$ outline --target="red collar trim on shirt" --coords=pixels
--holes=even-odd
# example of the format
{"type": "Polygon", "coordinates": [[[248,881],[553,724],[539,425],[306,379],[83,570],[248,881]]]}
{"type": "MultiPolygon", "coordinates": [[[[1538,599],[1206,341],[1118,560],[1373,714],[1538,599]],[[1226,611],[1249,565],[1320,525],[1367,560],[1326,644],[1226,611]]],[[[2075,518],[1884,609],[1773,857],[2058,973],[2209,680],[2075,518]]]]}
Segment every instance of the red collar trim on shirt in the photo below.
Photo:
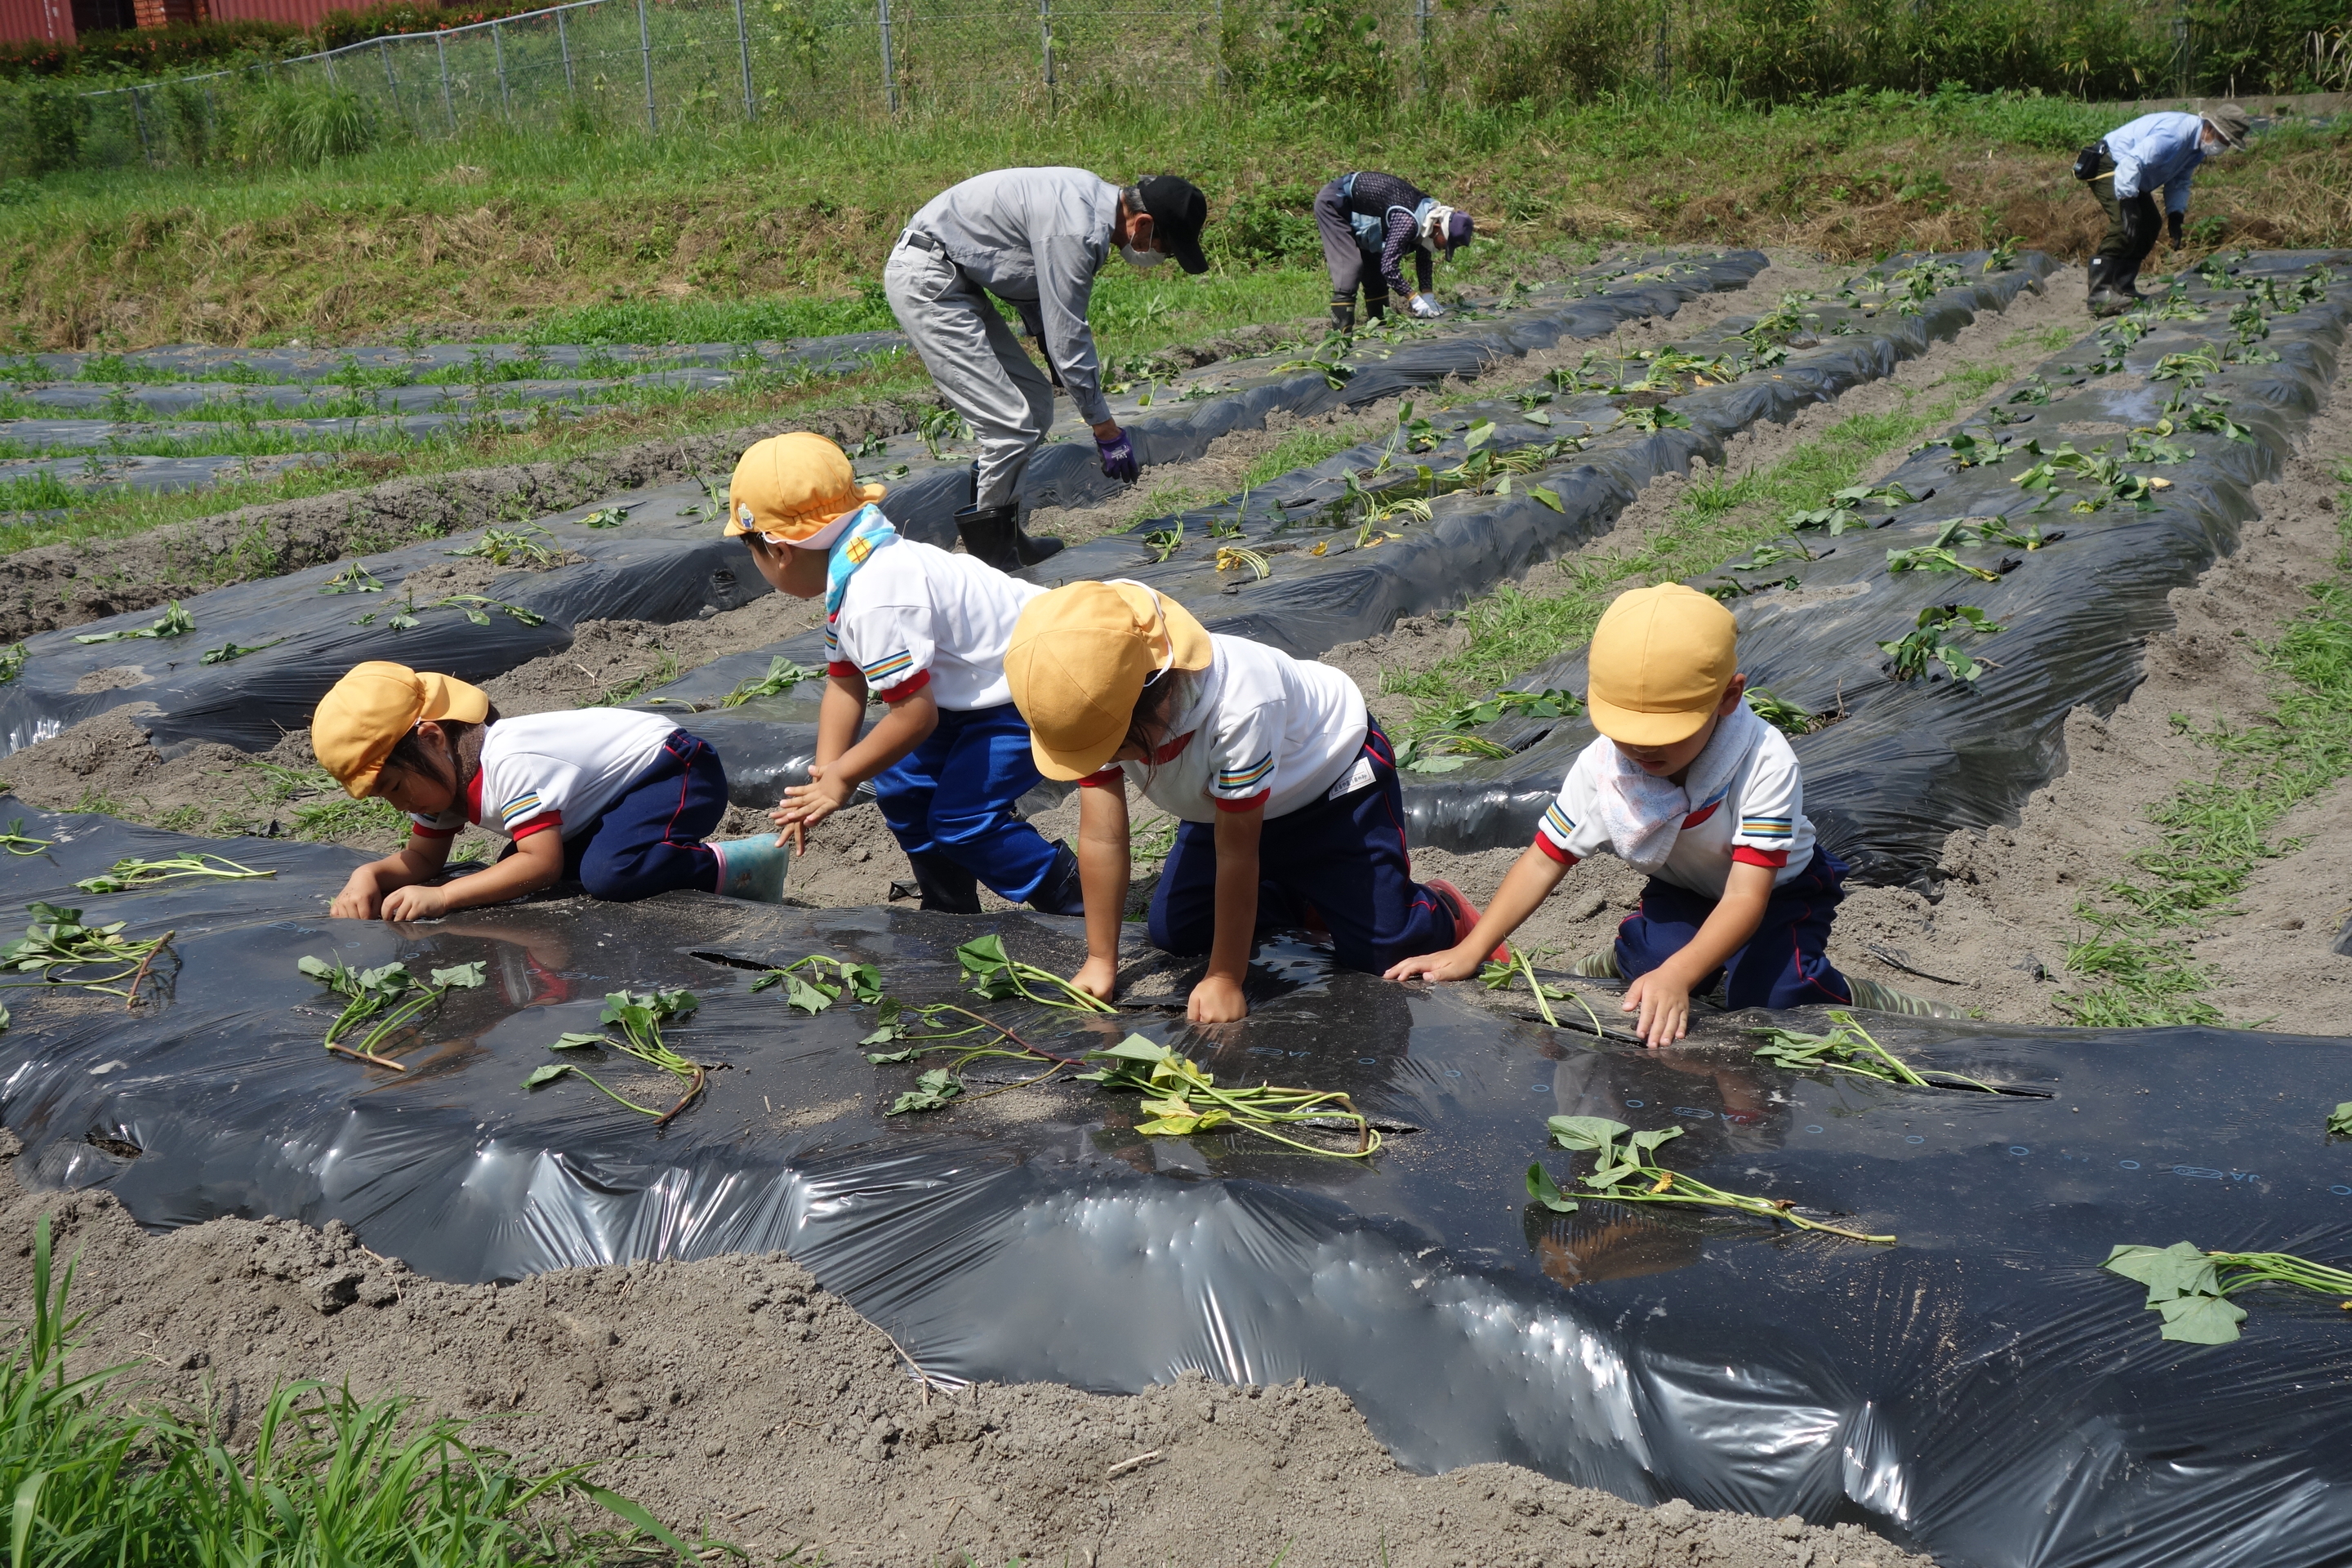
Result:
{"type": "Polygon", "coordinates": [[[1161,747],[1151,758],[1153,764],[1163,764],[1172,761],[1184,751],[1197,731],[1188,731],[1161,747]]]}
{"type": "Polygon", "coordinates": [[[481,802],[482,782],[482,772],[478,768],[471,779],[467,781],[465,792],[467,820],[471,824],[478,826],[482,819],[482,805],[481,802]]]}
{"type": "Polygon", "coordinates": [[[1723,802],[1719,799],[1686,816],[1682,824],[1682,827],[1686,829],[1702,824],[1714,815],[1723,802]]]}

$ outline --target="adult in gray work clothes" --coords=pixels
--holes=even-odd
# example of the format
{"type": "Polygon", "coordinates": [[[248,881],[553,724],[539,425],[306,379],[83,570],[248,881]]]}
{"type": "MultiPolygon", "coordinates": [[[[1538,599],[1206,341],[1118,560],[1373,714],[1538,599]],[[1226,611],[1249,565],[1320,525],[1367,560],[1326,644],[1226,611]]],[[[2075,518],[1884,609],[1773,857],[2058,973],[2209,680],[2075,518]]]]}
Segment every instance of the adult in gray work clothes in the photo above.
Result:
{"type": "Polygon", "coordinates": [[[1104,474],[1131,483],[1139,477],[1134,449],[1106,403],[1087,315],[1094,280],[1115,249],[1139,268],[1173,256],[1189,274],[1207,270],[1198,239],[1207,216],[1205,199],[1188,181],[1171,175],[1151,176],[1123,189],[1083,169],[1047,167],[1003,170],[972,177],[938,195],[913,216],[885,267],[884,284],[893,312],[948,403],[970,420],[981,442],[970,503],[955,516],[967,552],[1002,569],[1032,564],[1061,549],[1060,540],[1028,538],[1018,526],[1018,490],[1027,462],[1053,423],[1053,384],[1024,351],[990,296],[1013,305],[1094,435],[1104,474]]]}

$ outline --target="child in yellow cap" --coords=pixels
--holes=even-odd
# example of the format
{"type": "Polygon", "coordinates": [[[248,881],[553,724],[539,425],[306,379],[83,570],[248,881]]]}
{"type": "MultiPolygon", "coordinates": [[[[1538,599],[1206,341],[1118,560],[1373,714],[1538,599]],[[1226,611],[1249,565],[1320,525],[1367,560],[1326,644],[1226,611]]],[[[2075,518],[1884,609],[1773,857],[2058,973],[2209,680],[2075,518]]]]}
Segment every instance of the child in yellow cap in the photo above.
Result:
{"type": "Polygon", "coordinates": [[[1585,960],[1578,972],[1631,979],[1622,1005],[1648,1047],[1664,1047],[1686,1035],[1691,994],[1723,978],[1728,1006],[1781,1008],[1811,1003],[1916,1007],[1885,988],[1847,980],[1824,955],[1847,868],[1818,843],[1803,808],[1801,773],[1789,742],[1743,701],[1747,678],[1737,671],[1736,621],[1716,599],[1671,583],[1622,594],[1602,616],[1589,650],[1588,713],[1601,735],[1577,757],[1531,844],[1509,871],[1483,920],[1451,951],[1405,960],[1387,971],[1390,978],[1463,979],[1476,974],[1483,959],[1528,918],[1579,859],[1611,853],[1651,876],[1636,913],[1622,922],[1612,951],[1585,960]]]}
{"type": "Polygon", "coordinates": [[[1129,868],[1128,785],[1181,821],[1147,917],[1150,941],[1171,953],[1209,953],[1207,971],[1188,999],[1192,1021],[1213,1024],[1246,1016],[1241,984],[1258,932],[1320,918],[1340,964],[1374,972],[1409,954],[1432,952],[1468,932],[1477,914],[1449,884],[1412,881],[1392,750],[1353,682],[1339,671],[1240,637],[1210,634],[1181,607],[1143,584],[1127,582],[1074,584],[1037,596],[1022,613],[1004,661],[1014,701],[1029,721],[1039,771],[1080,784],[1079,859],[1088,955],[1073,984],[1108,1001],[1114,991],[1129,868]]]}
{"type": "Polygon", "coordinates": [[[1017,802],[1041,781],[1030,758],[1029,733],[1009,697],[1003,660],[1021,608],[1043,591],[976,559],[900,536],[877,505],[883,487],[856,484],[847,458],[824,436],[795,432],[761,441],[745,452],[733,475],[727,534],[744,538],[761,574],[781,593],[825,600],[828,678],[809,784],[789,787],[772,818],[797,844],[869,780],[886,823],[908,856],[926,910],[978,914],[978,885],[1048,913],[1076,914],[1080,903],[1076,857],[1066,847],[1047,842],[1016,813],[1017,802]],[[860,739],[869,693],[886,704],[887,714],[860,739]]]}
{"type": "Polygon", "coordinates": [[[398,853],[357,868],[330,908],[335,917],[415,921],[521,897],[570,877],[599,899],[628,902],[676,889],[694,888],[770,902],[782,900],[786,855],[770,836],[716,844],[703,841],[727,808],[727,784],[719,757],[706,743],[655,714],[596,708],[503,720],[480,688],[384,660],[356,665],[319,703],[310,728],[319,762],[354,798],[384,798],[412,816],[411,837],[398,853]],[[510,840],[509,849],[488,868],[437,886],[456,835],[471,823],[510,840]]]}

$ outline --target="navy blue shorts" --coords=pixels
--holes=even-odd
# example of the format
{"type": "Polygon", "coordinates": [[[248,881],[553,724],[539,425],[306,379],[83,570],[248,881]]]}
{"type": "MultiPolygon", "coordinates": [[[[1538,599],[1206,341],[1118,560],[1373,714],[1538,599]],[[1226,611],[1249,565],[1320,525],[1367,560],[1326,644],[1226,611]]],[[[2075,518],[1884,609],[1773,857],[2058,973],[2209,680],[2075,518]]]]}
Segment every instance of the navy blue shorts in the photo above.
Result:
{"type": "MultiPolygon", "coordinates": [[[[1851,1005],[1852,997],[1846,980],[1826,959],[1825,946],[1848,868],[1818,844],[1804,871],[1773,890],[1759,930],[1721,968],[1692,988],[1703,994],[1727,975],[1727,1003],[1730,1008],[1762,1007],[1777,1009],[1813,1004],[1851,1005]]],[[[1654,877],[1647,884],[1636,911],[1621,923],[1614,949],[1621,975],[1629,981],[1649,972],[1688,945],[1717,906],[1717,900],[1654,877]]]]}

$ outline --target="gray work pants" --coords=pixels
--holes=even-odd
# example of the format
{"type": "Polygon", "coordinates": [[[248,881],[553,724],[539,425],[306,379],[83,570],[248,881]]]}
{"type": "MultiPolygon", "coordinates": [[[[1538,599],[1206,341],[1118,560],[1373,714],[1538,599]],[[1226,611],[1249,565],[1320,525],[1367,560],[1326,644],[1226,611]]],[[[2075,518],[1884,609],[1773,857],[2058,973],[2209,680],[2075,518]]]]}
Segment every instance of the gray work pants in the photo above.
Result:
{"type": "Polygon", "coordinates": [[[975,504],[984,509],[1013,502],[1030,455],[1044,439],[1054,419],[1054,391],[1045,374],[1033,363],[992,299],[944,255],[900,243],[885,264],[884,287],[894,315],[933,379],[943,400],[971,421],[980,442],[975,504]]]}

